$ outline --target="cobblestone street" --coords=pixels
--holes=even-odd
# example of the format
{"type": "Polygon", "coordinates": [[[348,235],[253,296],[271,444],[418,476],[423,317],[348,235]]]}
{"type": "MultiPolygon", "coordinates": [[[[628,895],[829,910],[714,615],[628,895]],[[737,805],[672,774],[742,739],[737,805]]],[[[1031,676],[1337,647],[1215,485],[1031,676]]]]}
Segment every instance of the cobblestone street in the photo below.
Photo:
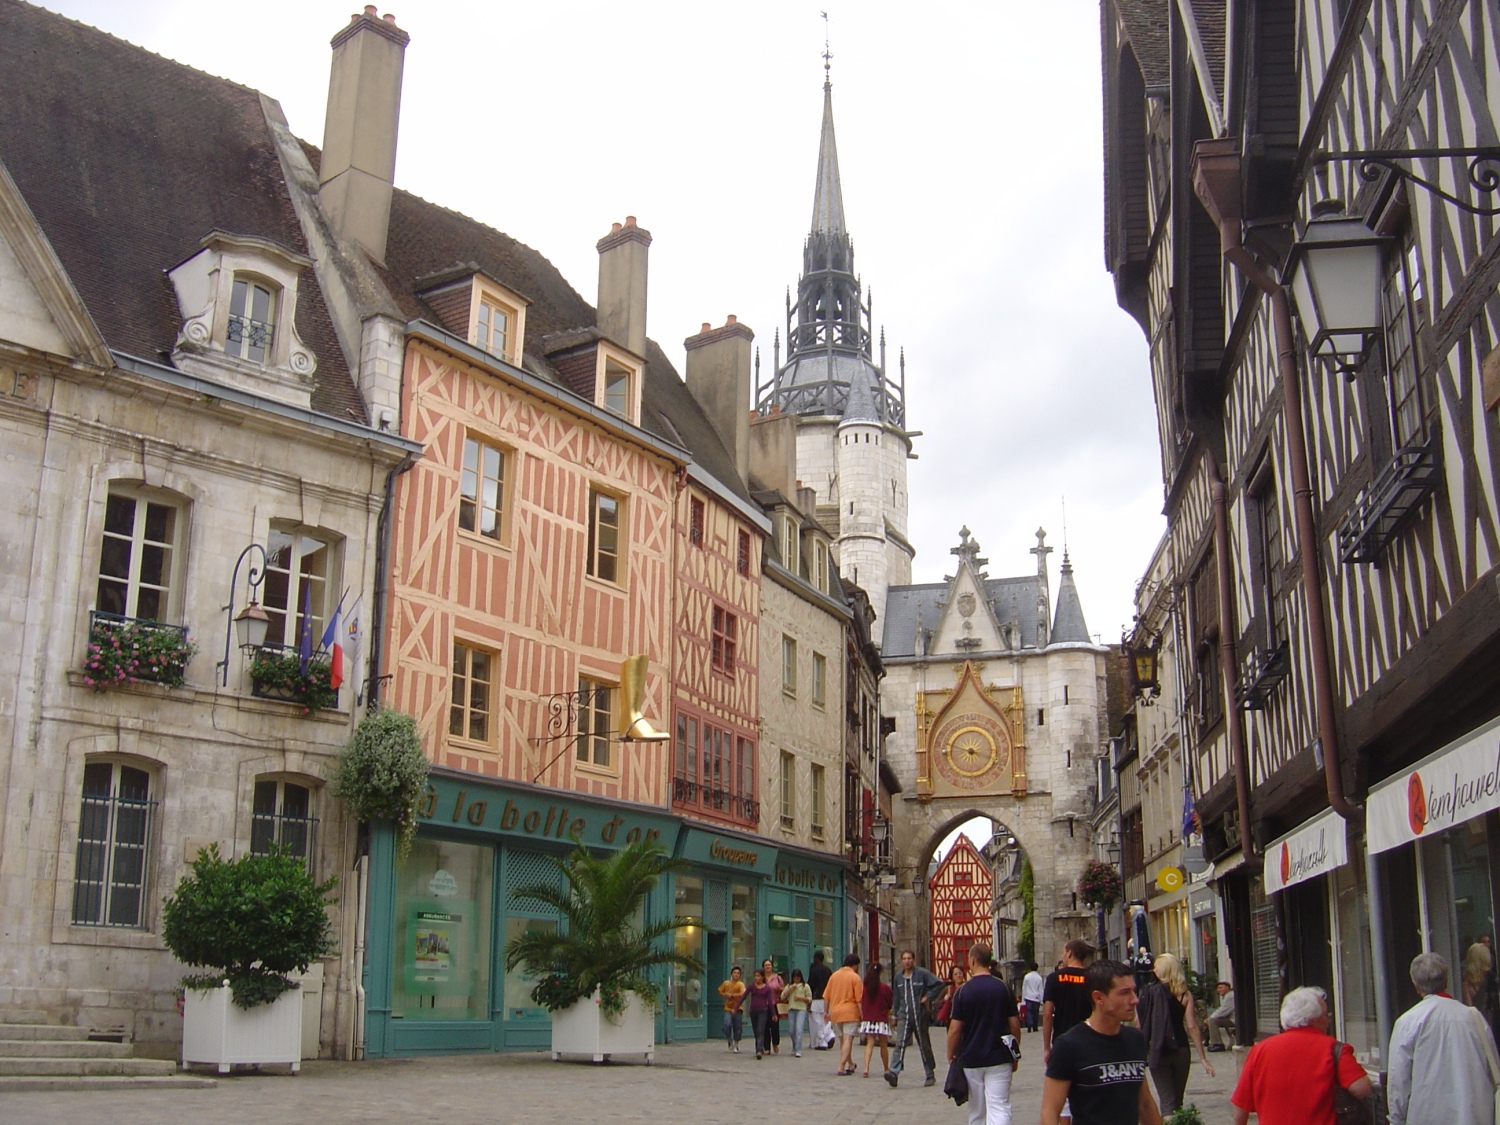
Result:
{"type": "MultiPolygon", "coordinates": [[[[279,1068],[227,1077],[213,1088],[166,1090],[140,1088],[17,1093],[0,1096],[0,1120],[7,1125],[69,1125],[98,1120],[117,1125],[159,1125],[164,1121],[199,1121],[225,1125],[264,1125],[268,1122],[373,1123],[408,1125],[417,1121],[536,1123],[649,1121],[656,1125],[689,1125],[732,1120],[838,1123],[883,1121],[960,1123],[965,1114],[935,1088],[923,1088],[919,1058],[908,1052],[917,1069],[905,1072],[899,1089],[891,1090],[873,1069],[870,1077],[835,1077],[833,1052],[809,1052],[799,1059],[784,1053],[756,1063],[753,1052],[730,1055],[721,1043],[660,1045],[654,1065],[554,1063],[544,1053],[444,1057],[349,1063],[307,1063],[299,1077],[289,1077],[279,1068]]],[[[1214,1055],[1219,1077],[1210,1081],[1195,1061],[1188,1096],[1210,1125],[1230,1121],[1228,1098],[1237,1069],[1234,1055],[1214,1055]]],[[[1016,1125],[1031,1125],[1039,1120],[1041,1073],[1039,1036],[1026,1036],[1012,1103],[1016,1125]]]]}

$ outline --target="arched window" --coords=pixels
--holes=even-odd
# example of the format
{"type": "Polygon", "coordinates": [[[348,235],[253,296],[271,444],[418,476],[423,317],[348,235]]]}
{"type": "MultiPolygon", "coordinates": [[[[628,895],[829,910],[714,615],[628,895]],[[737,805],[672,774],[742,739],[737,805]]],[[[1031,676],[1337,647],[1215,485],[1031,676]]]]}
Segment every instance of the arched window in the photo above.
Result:
{"type": "Polygon", "coordinates": [[[152,791],[153,778],[145,769],[113,761],[98,761],[85,764],[74,879],[72,922],[77,925],[141,928],[143,924],[149,866],[151,824],[156,806],[152,791]]]}
{"type": "Polygon", "coordinates": [[[313,813],[313,792],[311,788],[293,781],[264,778],[255,781],[252,807],[250,849],[252,854],[267,854],[274,843],[308,863],[313,853],[317,820],[313,813]]]}
{"type": "Polygon", "coordinates": [[[233,282],[226,336],[226,354],[264,364],[272,353],[278,290],[263,280],[237,275],[233,282]]]}

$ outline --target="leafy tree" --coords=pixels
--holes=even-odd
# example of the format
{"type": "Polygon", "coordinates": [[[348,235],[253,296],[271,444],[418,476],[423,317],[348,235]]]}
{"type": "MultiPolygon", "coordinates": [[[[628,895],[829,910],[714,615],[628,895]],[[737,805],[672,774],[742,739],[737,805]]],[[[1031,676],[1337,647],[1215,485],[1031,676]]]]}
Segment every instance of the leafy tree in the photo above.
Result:
{"type": "Polygon", "coordinates": [[[1023,911],[1018,942],[1018,953],[1023,962],[1028,965],[1035,960],[1034,874],[1028,857],[1023,857],[1020,889],[1023,906],[1023,911]]]}
{"type": "Polygon", "coordinates": [[[297,985],[284,975],[292,971],[305,972],[313,961],[336,952],[326,908],[338,879],[317,883],[301,859],[275,846],[271,853],[224,861],[216,844],[200,851],[188,876],[184,876],[173,895],[163,902],[163,938],[169,950],[184,964],[213,970],[183,978],[184,988],[215,988],[227,979],[237,1006],[246,1009],[271,1002],[297,985]]]}
{"type": "Polygon", "coordinates": [[[640,841],[600,858],[580,845],[565,859],[552,859],[566,880],[566,887],[536,883],[512,890],[511,902],[550,906],[560,914],[564,923],[558,931],[529,930],[509,942],[504,950],[507,971],[524,965],[529,975],[538,979],[531,997],[549,1011],[563,1010],[599,989],[604,1012],[617,1018],[625,1009],[627,992],[635,992],[647,1006],[654,1006],[660,991],[648,974],[656,966],[672,964],[702,972],[701,962],[662,944],[661,939],[676,930],[700,924],[701,919],[676,917],[638,925],[635,920],[662,874],[683,868],[681,861],[670,859],[656,841],[640,841]]]}

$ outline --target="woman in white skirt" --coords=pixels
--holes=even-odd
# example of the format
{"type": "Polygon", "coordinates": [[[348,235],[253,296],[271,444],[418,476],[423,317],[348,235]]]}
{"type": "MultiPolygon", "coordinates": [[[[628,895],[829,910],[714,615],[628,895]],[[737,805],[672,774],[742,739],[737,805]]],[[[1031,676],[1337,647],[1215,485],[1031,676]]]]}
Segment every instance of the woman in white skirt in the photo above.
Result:
{"type": "Polygon", "coordinates": [[[876,1046],[880,1048],[882,1072],[889,1069],[889,1042],[893,996],[891,987],[882,981],[882,965],[878,962],[872,962],[864,979],[864,989],[861,1004],[861,1021],[858,1033],[865,1037],[865,1048],[863,1076],[868,1078],[873,1053],[876,1046]]]}

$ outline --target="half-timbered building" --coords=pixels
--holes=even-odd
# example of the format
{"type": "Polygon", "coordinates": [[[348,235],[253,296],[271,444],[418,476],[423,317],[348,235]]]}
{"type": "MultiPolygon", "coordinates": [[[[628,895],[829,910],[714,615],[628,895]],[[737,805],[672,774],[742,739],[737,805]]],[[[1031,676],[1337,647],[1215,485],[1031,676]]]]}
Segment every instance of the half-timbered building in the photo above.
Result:
{"type": "Polygon", "coordinates": [[[1122,306],[1138,318],[1150,341],[1187,707],[1186,760],[1222,905],[1243,1037],[1273,1032],[1280,994],[1299,983],[1330,984],[1339,1034],[1366,1058],[1381,1063],[1392,1019],[1407,1005],[1406,966],[1417,951],[1435,949],[1459,967],[1482,935],[1493,934],[1500,791],[1494,785],[1500,608],[1497,598],[1496,422],[1485,401],[1484,367],[1500,339],[1495,283],[1500,255],[1488,187],[1500,100],[1493,78],[1500,57],[1494,13],[1477,3],[1105,2],[1107,256],[1122,306]],[[1357,247],[1371,267],[1342,283],[1367,313],[1338,321],[1317,283],[1318,249],[1330,242],[1357,247]]]}
{"type": "Polygon", "coordinates": [[[989,944],[993,939],[992,908],[994,877],[989,864],[966,835],[960,834],[927,882],[930,917],[930,964],[933,972],[947,980],[954,965],[967,969],[969,950],[976,944],[989,944]]]}

